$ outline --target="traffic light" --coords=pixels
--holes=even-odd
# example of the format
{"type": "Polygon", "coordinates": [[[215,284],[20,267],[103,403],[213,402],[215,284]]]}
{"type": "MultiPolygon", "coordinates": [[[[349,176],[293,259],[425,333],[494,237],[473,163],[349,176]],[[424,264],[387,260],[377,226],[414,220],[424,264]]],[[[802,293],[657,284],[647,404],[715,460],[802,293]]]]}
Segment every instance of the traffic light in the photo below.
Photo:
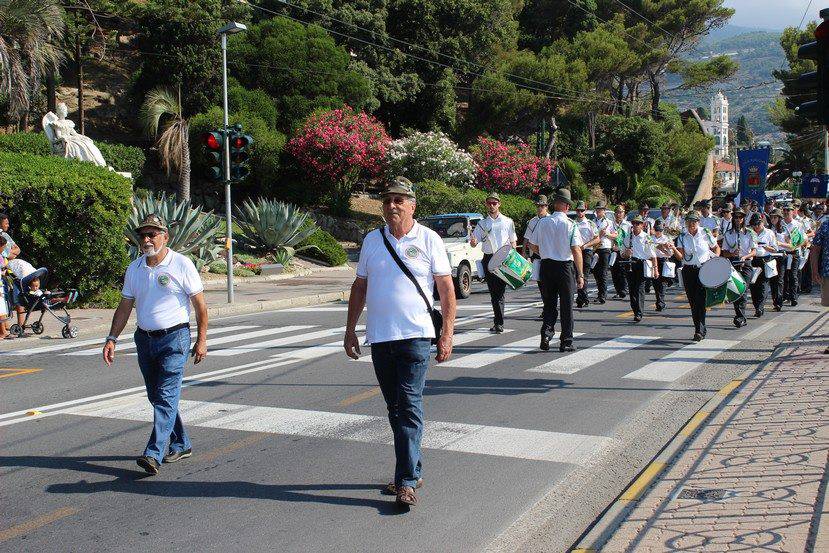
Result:
{"type": "Polygon", "coordinates": [[[786,105],[794,110],[797,115],[816,122],[822,125],[829,125],[829,20],[829,8],[825,8],[819,12],[823,22],[819,24],[814,33],[816,40],[798,47],[797,59],[814,61],[816,65],[816,71],[804,73],[797,78],[786,82],[783,91],[784,96],[787,96],[786,105]]]}
{"type": "Polygon", "coordinates": [[[202,141],[207,152],[208,164],[208,175],[212,180],[219,181],[224,181],[224,175],[223,163],[224,153],[224,145],[225,139],[223,131],[213,131],[202,134],[202,141]]]}
{"type": "Polygon", "coordinates": [[[250,148],[253,143],[253,139],[250,135],[243,133],[241,125],[236,125],[229,135],[230,145],[230,176],[232,181],[238,181],[247,177],[250,171],[248,164],[250,157],[250,148]]]}

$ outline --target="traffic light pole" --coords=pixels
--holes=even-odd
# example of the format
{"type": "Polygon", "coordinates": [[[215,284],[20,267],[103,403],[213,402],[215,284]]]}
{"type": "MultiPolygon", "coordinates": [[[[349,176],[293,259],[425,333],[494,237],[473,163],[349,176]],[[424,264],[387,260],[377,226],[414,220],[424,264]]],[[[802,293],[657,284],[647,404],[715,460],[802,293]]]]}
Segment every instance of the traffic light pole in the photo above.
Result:
{"type": "Polygon", "coordinates": [[[829,175],[829,130],[827,130],[827,127],[824,127],[823,137],[824,139],[824,174],[829,175]]]}
{"type": "Polygon", "coordinates": [[[233,303],[234,301],[232,225],[231,194],[230,163],[230,142],[228,134],[229,125],[228,102],[227,59],[227,34],[222,32],[221,37],[222,61],[223,89],[223,131],[224,135],[223,148],[223,168],[225,188],[226,234],[226,245],[225,243],[227,266],[227,303],[233,303]]]}

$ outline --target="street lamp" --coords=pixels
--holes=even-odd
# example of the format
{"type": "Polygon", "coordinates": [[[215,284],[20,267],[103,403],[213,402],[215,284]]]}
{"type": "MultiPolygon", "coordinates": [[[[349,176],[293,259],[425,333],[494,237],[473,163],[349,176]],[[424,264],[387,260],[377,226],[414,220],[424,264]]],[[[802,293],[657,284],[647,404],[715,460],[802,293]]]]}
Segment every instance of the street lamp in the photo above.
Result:
{"type": "Polygon", "coordinates": [[[227,62],[227,36],[248,30],[244,24],[236,22],[230,22],[217,31],[221,39],[222,59],[223,91],[223,127],[224,139],[223,166],[225,186],[226,228],[226,245],[225,243],[227,266],[227,285],[228,303],[234,302],[233,276],[232,216],[231,203],[230,156],[230,143],[227,132],[229,125],[227,62]]]}

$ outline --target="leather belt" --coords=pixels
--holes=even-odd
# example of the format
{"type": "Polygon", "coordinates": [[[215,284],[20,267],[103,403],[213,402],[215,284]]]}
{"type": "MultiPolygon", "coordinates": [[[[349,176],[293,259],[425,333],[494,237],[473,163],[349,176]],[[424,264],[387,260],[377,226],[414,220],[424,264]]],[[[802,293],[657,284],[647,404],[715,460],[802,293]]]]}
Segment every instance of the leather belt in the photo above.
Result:
{"type": "Polygon", "coordinates": [[[162,337],[178,330],[185,328],[189,328],[189,322],[187,323],[183,323],[164,329],[149,331],[140,328],[140,327],[136,329],[136,332],[142,334],[152,337],[162,337]]]}

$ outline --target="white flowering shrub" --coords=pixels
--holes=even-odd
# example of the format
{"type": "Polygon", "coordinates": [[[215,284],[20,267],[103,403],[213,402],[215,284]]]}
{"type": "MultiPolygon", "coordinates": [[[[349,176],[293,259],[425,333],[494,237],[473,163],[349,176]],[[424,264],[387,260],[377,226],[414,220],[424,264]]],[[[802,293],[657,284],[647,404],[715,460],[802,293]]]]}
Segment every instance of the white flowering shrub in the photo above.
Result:
{"type": "Polygon", "coordinates": [[[388,156],[390,175],[403,175],[415,183],[427,180],[434,180],[461,187],[473,186],[477,173],[475,163],[471,155],[459,147],[442,132],[414,132],[403,138],[393,141],[388,151],[388,156]]]}

